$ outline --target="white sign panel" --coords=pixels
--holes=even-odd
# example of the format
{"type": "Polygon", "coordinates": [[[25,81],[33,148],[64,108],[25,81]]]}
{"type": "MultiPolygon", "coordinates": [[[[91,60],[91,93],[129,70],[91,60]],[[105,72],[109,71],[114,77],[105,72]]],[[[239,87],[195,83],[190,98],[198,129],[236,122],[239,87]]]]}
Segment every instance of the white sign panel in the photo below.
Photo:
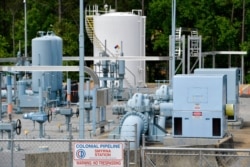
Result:
{"type": "Polygon", "coordinates": [[[106,167],[123,167],[124,163],[123,151],[124,149],[124,143],[118,142],[79,142],[77,143],[73,143],[74,152],[73,159],[73,166],[76,167],[80,166],[91,167],[101,167],[99,166],[106,167]]]}

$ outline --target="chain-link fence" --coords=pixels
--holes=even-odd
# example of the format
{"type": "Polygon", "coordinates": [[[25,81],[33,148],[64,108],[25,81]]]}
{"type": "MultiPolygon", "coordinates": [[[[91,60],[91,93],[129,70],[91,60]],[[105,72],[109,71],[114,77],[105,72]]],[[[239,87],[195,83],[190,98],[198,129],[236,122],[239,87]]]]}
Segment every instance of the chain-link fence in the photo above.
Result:
{"type": "Polygon", "coordinates": [[[174,167],[179,167],[183,166],[188,167],[250,167],[250,150],[242,149],[227,149],[205,148],[168,148],[160,147],[162,148],[156,147],[142,147],[142,167],[167,167],[165,166],[174,167]]]}
{"type": "Polygon", "coordinates": [[[0,167],[62,167],[85,166],[104,166],[108,164],[113,167],[117,166],[132,167],[178,167],[182,166],[189,167],[250,167],[250,149],[232,149],[210,148],[168,148],[160,146],[156,147],[146,147],[142,146],[139,150],[130,150],[130,142],[119,140],[96,140],[56,139],[0,139],[0,167]],[[108,149],[121,148],[114,154],[119,157],[121,153],[121,159],[103,160],[102,158],[97,159],[96,156],[109,156],[110,152],[104,149],[104,152],[92,151],[103,146],[100,145],[104,145],[108,149]],[[83,152],[77,152],[76,148],[82,144],[84,144],[86,151],[93,152],[94,157],[88,156],[93,160],[80,161],[78,165],[77,155],[84,156],[83,152]],[[97,165],[93,164],[97,163],[97,165]]]}
{"type": "MultiPolygon", "coordinates": [[[[101,163],[96,166],[103,166],[100,164],[117,163],[121,166],[129,166],[130,158],[131,157],[129,147],[129,142],[120,140],[87,140],[65,139],[0,139],[0,167],[65,167],[80,166],[82,165],[77,165],[77,161],[81,160],[76,156],[84,156],[81,147],[85,147],[86,150],[90,150],[93,154],[95,156],[94,160],[99,163],[101,163]],[[116,158],[123,157],[117,160],[111,160],[112,158],[116,158]],[[77,146],[81,149],[76,150],[77,146]],[[114,155],[112,153],[115,149],[114,155]]],[[[81,161],[80,163],[87,163],[87,161],[81,161]]],[[[90,163],[94,163],[94,161],[88,161],[90,163]]],[[[93,158],[92,156],[87,158],[93,158]]],[[[91,164],[88,166],[94,166],[91,164]]]]}

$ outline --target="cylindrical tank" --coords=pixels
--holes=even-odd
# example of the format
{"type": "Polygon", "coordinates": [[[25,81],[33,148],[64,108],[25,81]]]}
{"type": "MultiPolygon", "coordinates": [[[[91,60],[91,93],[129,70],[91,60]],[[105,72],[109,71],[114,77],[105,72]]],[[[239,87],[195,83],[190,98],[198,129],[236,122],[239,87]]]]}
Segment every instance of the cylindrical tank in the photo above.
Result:
{"type": "MultiPolygon", "coordinates": [[[[62,64],[62,39],[54,34],[53,32],[48,32],[45,36],[43,32],[40,36],[33,39],[32,40],[32,65],[35,66],[61,66],[62,64]]],[[[55,92],[62,89],[62,72],[32,72],[32,88],[35,93],[38,93],[39,89],[39,85],[40,86],[45,90],[49,88],[50,88],[52,94],[55,94],[55,92]]]]}
{"type": "Polygon", "coordinates": [[[25,94],[26,84],[26,82],[21,80],[22,81],[18,81],[17,83],[18,87],[18,97],[20,97],[25,94]]]}
{"type": "MultiPolygon", "coordinates": [[[[97,15],[93,17],[94,23],[94,32],[97,38],[94,38],[94,56],[99,57],[102,50],[99,46],[100,46],[100,42],[104,45],[106,40],[106,49],[111,58],[113,55],[118,56],[122,53],[124,53],[124,56],[141,57],[145,57],[145,23],[146,17],[134,13],[122,12],[115,12],[111,13],[107,13],[102,15],[97,15]]],[[[126,71],[124,85],[126,87],[135,86],[140,87],[145,86],[145,61],[126,61],[125,65],[127,70],[126,71]]],[[[123,70],[119,69],[119,73],[123,70]]]]}

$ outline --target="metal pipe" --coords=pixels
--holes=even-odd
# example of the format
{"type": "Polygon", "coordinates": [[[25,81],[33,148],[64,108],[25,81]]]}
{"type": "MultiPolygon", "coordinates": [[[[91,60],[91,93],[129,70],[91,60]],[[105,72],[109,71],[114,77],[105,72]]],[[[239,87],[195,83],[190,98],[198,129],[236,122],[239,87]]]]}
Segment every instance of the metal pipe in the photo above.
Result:
{"type": "MultiPolygon", "coordinates": [[[[0,93],[0,123],[2,120],[2,93],[0,93]]],[[[0,90],[2,87],[2,74],[0,71],[0,90]]]]}
{"type": "Polygon", "coordinates": [[[40,85],[39,90],[39,95],[38,93],[39,102],[39,107],[38,105],[39,109],[39,113],[40,111],[42,114],[43,110],[42,107],[43,109],[43,99],[42,92],[42,88],[40,85]]]}
{"type": "Polygon", "coordinates": [[[172,37],[173,36],[169,35],[169,75],[168,80],[169,78],[169,84],[172,79],[172,65],[171,52],[172,52],[171,49],[172,48],[171,45],[172,37]]]}
{"type": "Polygon", "coordinates": [[[7,108],[9,120],[11,123],[12,119],[12,88],[11,81],[11,77],[9,74],[7,77],[7,96],[8,110],[7,108]]]}
{"type": "Polygon", "coordinates": [[[83,33],[84,27],[84,0],[80,0],[80,24],[79,41],[79,46],[80,64],[80,73],[79,77],[80,83],[79,88],[80,92],[79,97],[79,114],[80,118],[79,127],[79,137],[80,139],[84,139],[85,138],[84,131],[85,133],[84,120],[84,84],[84,31],[83,33]]]}
{"type": "Polygon", "coordinates": [[[67,81],[67,106],[70,107],[71,97],[71,79],[68,78],[67,81]]]}
{"type": "Polygon", "coordinates": [[[188,43],[187,49],[188,47],[187,58],[188,59],[187,61],[188,65],[187,63],[187,74],[190,74],[190,65],[191,67],[190,62],[190,56],[191,58],[190,51],[190,36],[188,36],[188,41],[187,39],[188,43]]]}
{"type": "MultiPolygon", "coordinates": [[[[87,99],[86,99],[89,103],[90,99],[90,84],[89,79],[87,82],[86,80],[86,85],[87,89],[86,87],[87,91],[87,99]]],[[[86,111],[86,122],[89,123],[90,121],[90,111],[88,108],[86,111]]],[[[94,94],[93,96],[95,96],[94,94]]]]}
{"type": "MultiPolygon", "coordinates": [[[[44,112],[42,108],[43,108],[43,104],[42,93],[42,88],[40,84],[39,91],[39,111],[37,111],[41,113],[44,112]]],[[[41,122],[39,122],[39,137],[42,138],[44,137],[44,130],[43,123],[41,122]]]]}
{"type": "Polygon", "coordinates": [[[241,84],[244,84],[245,77],[243,76],[245,75],[244,68],[244,55],[241,55],[241,71],[242,75],[241,73],[242,79],[241,80],[241,84]]]}
{"type": "Polygon", "coordinates": [[[24,28],[25,34],[24,33],[25,38],[25,55],[23,56],[27,57],[27,14],[26,3],[27,5],[26,0],[23,1],[24,5],[24,13],[25,17],[24,15],[25,22],[24,24],[25,26],[24,28]]]}
{"type": "Polygon", "coordinates": [[[93,105],[92,110],[92,125],[93,135],[96,135],[96,108],[97,104],[96,106],[97,102],[96,96],[97,92],[97,87],[96,84],[93,90],[93,96],[94,94],[92,101],[92,107],[93,105]]]}
{"type": "Polygon", "coordinates": [[[201,36],[198,37],[199,43],[199,68],[202,68],[202,43],[201,36]]]}
{"type": "Polygon", "coordinates": [[[172,64],[171,68],[173,69],[171,70],[172,72],[171,76],[172,75],[170,83],[171,86],[173,86],[173,77],[175,74],[175,39],[176,23],[176,0],[172,0],[172,28],[171,43],[171,56],[172,60],[171,58],[172,61],[171,66],[172,64]]]}
{"type": "Polygon", "coordinates": [[[186,56],[185,45],[185,37],[184,34],[181,38],[182,44],[182,74],[185,74],[186,73],[185,69],[186,71],[186,63],[184,62],[186,62],[185,58],[186,60],[185,56],[186,58],[185,54],[186,56]]]}

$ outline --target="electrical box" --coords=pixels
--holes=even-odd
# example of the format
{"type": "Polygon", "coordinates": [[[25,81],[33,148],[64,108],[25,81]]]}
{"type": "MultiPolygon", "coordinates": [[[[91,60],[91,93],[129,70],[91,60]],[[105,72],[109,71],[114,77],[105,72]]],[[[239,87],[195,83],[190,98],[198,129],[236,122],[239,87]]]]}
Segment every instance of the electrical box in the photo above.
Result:
{"type": "Polygon", "coordinates": [[[211,69],[207,68],[205,69],[195,69],[194,74],[202,74],[206,75],[213,74],[223,74],[227,76],[227,104],[231,104],[232,108],[232,112],[228,112],[227,117],[228,115],[228,121],[237,121],[239,116],[239,92],[240,74],[241,76],[240,70],[239,68],[215,69],[211,69]]]}
{"type": "Polygon", "coordinates": [[[109,91],[111,90],[108,88],[100,88],[102,89],[98,89],[97,92],[97,97],[96,95],[97,99],[97,107],[109,105],[111,100],[111,96],[109,91]]]}
{"type": "Polygon", "coordinates": [[[72,116],[73,115],[73,111],[72,108],[60,108],[60,114],[62,115],[66,115],[64,116],[68,115],[66,116],[72,116]]]}
{"type": "Polygon", "coordinates": [[[0,126],[0,130],[3,131],[14,131],[16,127],[16,123],[14,122],[8,122],[4,123],[6,122],[1,122],[0,126]]]}
{"type": "Polygon", "coordinates": [[[35,113],[29,113],[31,114],[30,117],[31,115],[31,120],[36,121],[42,123],[48,120],[48,115],[44,112],[37,112],[35,113]]]}
{"type": "Polygon", "coordinates": [[[226,104],[227,84],[227,79],[226,75],[218,74],[220,75],[178,75],[174,76],[173,81],[173,100],[172,133],[174,137],[216,138],[222,138],[225,136],[227,129],[227,121],[225,113],[226,104]]]}

